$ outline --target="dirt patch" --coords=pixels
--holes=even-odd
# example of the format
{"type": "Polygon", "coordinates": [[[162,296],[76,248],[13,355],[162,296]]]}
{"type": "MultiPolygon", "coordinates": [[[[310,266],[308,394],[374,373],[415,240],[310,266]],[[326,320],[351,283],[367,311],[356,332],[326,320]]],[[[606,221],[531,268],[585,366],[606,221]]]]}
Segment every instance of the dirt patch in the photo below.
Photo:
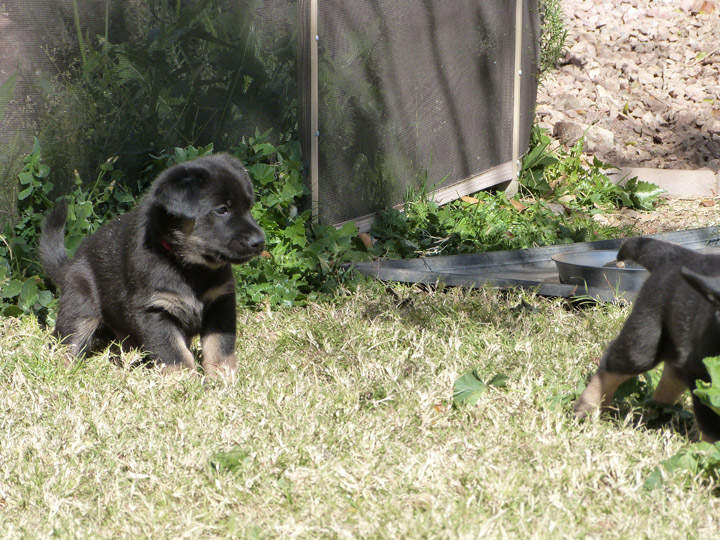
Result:
{"type": "Polygon", "coordinates": [[[626,209],[605,216],[609,225],[632,225],[638,234],[651,234],[712,226],[720,224],[720,200],[716,198],[695,198],[663,197],[654,211],[642,212],[626,209]]]}

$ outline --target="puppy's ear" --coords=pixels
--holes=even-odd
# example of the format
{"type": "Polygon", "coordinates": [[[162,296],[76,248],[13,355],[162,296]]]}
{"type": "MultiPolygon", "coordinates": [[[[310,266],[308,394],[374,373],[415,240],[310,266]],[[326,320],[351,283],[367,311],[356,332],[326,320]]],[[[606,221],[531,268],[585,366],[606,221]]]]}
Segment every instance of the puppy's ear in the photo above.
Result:
{"type": "Polygon", "coordinates": [[[686,267],[682,267],[680,273],[687,283],[701,294],[716,308],[720,309],[720,278],[716,277],[706,276],[697,273],[690,270],[686,267]]]}
{"type": "Polygon", "coordinates": [[[185,219],[196,219],[200,213],[200,203],[203,191],[207,183],[207,178],[205,169],[196,165],[179,164],[167,170],[156,179],[153,192],[153,202],[163,208],[171,215],[185,219]]]}

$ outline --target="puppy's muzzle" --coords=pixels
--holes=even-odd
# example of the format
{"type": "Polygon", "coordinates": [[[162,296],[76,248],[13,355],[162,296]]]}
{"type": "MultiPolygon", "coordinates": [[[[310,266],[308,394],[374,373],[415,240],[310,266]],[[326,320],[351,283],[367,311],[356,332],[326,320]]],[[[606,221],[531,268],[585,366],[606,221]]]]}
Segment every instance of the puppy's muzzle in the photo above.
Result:
{"type": "Polygon", "coordinates": [[[265,247],[265,237],[263,231],[258,228],[248,234],[238,238],[234,238],[231,242],[229,247],[232,254],[231,262],[236,263],[244,263],[261,254],[265,247]]]}
{"type": "Polygon", "coordinates": [[[262,230],[259,229],[253,233],[248,240],[248,244],[252,252],[256,254],[260,254],[263,250],[265,246],[265,238],[264,234],[262,230]]]}

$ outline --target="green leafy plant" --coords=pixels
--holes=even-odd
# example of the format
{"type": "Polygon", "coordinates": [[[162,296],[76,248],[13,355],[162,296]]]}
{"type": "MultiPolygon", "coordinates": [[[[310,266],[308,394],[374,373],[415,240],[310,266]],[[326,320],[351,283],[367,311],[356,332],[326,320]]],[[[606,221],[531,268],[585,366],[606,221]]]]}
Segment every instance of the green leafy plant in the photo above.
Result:
{"type": "Polygon", "coordinates": [[[538,7],[540,18],[540,72],[541,76],[553,71],[564,54],[568,41],[568,30],[564,20],[564,14],[560,0],[539,0],[538,7]]]}
{"type": "Polygon", "coordinates": [[[371,233],[377,240],[373,250],[377,255],[402,258],[422,256],[445,255],[514,249],[603,239],[621,236],[626,231],[616,227],[605,227],[592,220],[587,213],[580,211],[570,215],[558,214],[542,199],[519,202],[518,197],[510,198],[503,192],[495,193],[482,192],[442,206],[427,196],[406,202],[404,212],[394,209],[380,212],[379,218],[371,227],[371,233]]]}
{"type": "Polygon", "coordinates": [[[454,384],[453,397],[453,405],[457,408],[464,406],[474,406],[477,402],[488,386],[503,388],[507,387],[508,376],[501,374],[497,374],[493,377],[485,382],[483,382],[474,370],[465,374],[456,380],[454,384]]]}
{"type": "Polygon", "coordinates": [[[720,415],[720,356],[705,358],[703,361],[708,370],[711,378],[711,382],[705,382],[700,380],[696,381],[696,388],[692,391],[704,404],[712,409],[715,413],[720,415]]]}
{"type": "Polygon", "coordinates": [[[551,148],[552,141],[543,129],[535,126],[531,134],[530,149],[523,158],[520,179],[522,187],[534,196],[542,197],[549,201],[557,201],[572,209],[582,209],[592,213],[600,212],[608,209],[624,207],[641,210],[653,210],[663,190],[652,183],[640,181],[635,177],[628,179],[624,186],[619,183],[613,183],[604,171],[614,168],[596,157],[586,163],[583,156],[584,142],[582,138],[567,151],[561,147],[551,148]]]}
{"type": "MultiPolygon", "coordinates": [[[[679,475],[686,484],[693,478],[699,478],[704,480],[717,482],[720,478],[720,443],[699,442],[685,448],[656,467],[646,480],[645,487],[651,489],[658,487],[668,476],[679,475]]],[[[702,402],[713,410],[716,414],[720,414],[720,356],[705,358],[703,361],[710,374],[711,382],[696,380],[696,388],[692,391],[702,402]]]]}
{"type": "MultiPolygon", "coordinates": [[[[50,197],[55,185],[49,180],[50,168],[43,163],[40,142],[35,138],[32,152],[24,160],[24,166],[18,177],[19,191],[17,196],[19,217],[15,223],[5,225],[0,244],[0,284],[2,288],[0,295],[0,310],[4,315],[15,316],[25,313],[36,313],[42,320],[46,320],[49,310],[54,304],[52,294],[43,277],[36,251],[44,215],[54,206],[50,197]]],[[[135,196],[127,190],[122,182],[123,172],[115,169],[116,158],[111,158],[101,165],[95,181],[91,186],[85,186],[76,171],[74,188],[69,197],[66,245],[72,253],[82,238],[116,215],[127,211],[135,202],[135,196]]]]}
{"type": "Polygon", "coordinates": [[[678,475],[682,478],[684,483],[689,483],[692,478],[700,477],[705,480],[717,482],[720,478],[720,444],[713,444],[706,442],[699,442],[685,448],[656,467],[647,478],[644,485],[646,489],[653,489],[659,487],[665,479],[671,476],[678,475]]]}
{"type": "Polygon", "coordinates": [[[299,143],[294,141],[275,146],[269,140],[269,131],[250,138],[232,151],[245,163],[254,184],[257,202],[252,213],[266,234],[266,253],[248,264],[235,267],[235,273],[242,285],[238,292],[240,301],[249,304],[267,302],[273,305],[300,305],[320,293],[335,290],[342,284],[351,286],[358,277],[341,264],[354,262],[369,258],[367,250],[357,238],[357,228],[351,223],[339,228],[312,223],[310,210],[299,212],[298,208],[306,194],[302,174],[302,163],[299,143]]]}
{"type": "Polygon", "coordinates": [[[208,463],[210,471],[217,473],[229,472],[230,473],[237,473],[248,469],[252,461],[250,453],[242,448],[236,446],[227,451],[214,453],[210,458],[208,463]]]}

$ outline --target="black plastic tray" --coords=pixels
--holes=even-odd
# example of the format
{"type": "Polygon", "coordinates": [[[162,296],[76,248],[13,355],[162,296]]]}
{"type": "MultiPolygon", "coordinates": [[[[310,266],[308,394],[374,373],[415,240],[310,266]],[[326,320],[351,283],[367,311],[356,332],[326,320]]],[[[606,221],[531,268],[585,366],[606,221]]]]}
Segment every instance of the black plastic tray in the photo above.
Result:
{"type": "MultiPolygon", "coordinates": [[[[392,259],[358,263],[354,267],[364,274],[380,280],[433,285],[440,283],[449,286],[476,287],[487,284],[503,289],[521,287],[535,290],[540,295],[554,297],[567,297],[588,296],[601,301],[612,301],[622,298],[631,301],[638,291],[560,284],[555,263],[550,259],[554,254],[578,251],[619,249],[623,239],[608,240],[506,251],[400,260],[392,259]]],[[[690,230],[657,234],[649,236],[695,249],[718,246],[720,242],[720,225],[690,230]]]]}

